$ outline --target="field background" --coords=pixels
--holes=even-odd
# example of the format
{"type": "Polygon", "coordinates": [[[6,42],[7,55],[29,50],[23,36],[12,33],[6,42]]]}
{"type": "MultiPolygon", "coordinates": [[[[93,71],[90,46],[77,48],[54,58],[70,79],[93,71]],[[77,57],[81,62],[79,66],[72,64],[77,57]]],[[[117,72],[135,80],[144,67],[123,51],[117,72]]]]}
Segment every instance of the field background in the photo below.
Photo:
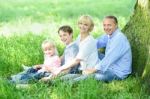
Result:
{"type": "Polygon", "coordinates": [[[31,66],[35,64],[43,63],[43,57],[41,49],[41,42],[45,39],[50,39],[54,40],[58,48],[60,56],[63,52],[64,45],[60,41],[57,32],[58,28],[63,25],[70,25],[74,30],[74,40],[77,36],[79,31],[77,27],[77,20],[81,15],[86,14],[90,15],[93,19],[95,24],[94,31],[93,29],[92,34],[95,38],[103,34],[102,24],[102,20],[104,16],[109,15],[114,15],[118,17],[119,23],[119,27],[123,28],[130,18],[133,13],[133,11],[136,0],[106,0],[89,0],[28,0],[0,0],[0,47],[0,94],[0,99],[138,99],[144,99],[149,97],[145,92],[145,87],[140,84],[139,78],[135,77],[130,77],[123,81],[114,81],[111,83],[104,83],[90,79],[85,80],[78,83],[74,85],[65,83],[58,80],[54,85],[49,84],[37,83],[31,84],[30,88],[20,89],[16,88],[15,85],[11,84],[4,79],[10,76],[10,75],[15,74],[23,70],[21,66],[23,64],[31,66]]]}

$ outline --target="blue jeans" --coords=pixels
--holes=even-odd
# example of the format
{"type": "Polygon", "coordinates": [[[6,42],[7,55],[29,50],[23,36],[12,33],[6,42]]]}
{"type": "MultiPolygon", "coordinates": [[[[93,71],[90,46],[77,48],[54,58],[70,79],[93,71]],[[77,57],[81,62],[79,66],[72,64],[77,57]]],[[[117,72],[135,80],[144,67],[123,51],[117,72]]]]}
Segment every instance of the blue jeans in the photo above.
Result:
{"type": "Polygon", "coordinates": [[[119,77],[110,70],[105,71],[107,72],[102,73],[101,71],[97,71],[95,74],[95,79],[98,80],[106,82],[109,82],[113,80],[121,80],[121,78],[119,77]]]}
{"type": "Polygon", "coordinates": [[[74,83],[79,81],[87,79],[89,77],[93,77],[93,74],[86,75],[80,74],[67,74],[63,76],[60,78],[60,79],[64,81],[66,81],[70,83],[74,83]]]}
{"type": "Polygon", "coordinates": [[[24,72],[19,73],[16,75],[11,76],[12,80],[11,78],[11,82],[15,83],[24,84],[29,83],[29,81],[36,80],[38,80],[42,78],[42,77],[46,77],[50,75],[52,73],[44,72],[37,72],[39,71],[33,68],[31,68],[26,71],[22,71],[24,72]]]}
{"type": "Polygon", "coordinates": [[[101,61],[103,59],[105,55],[102,53],[98,52],[98,56],[101,61]]]}
{"type": "Polygon", "coordinates": [[[70,69],[69,74],[77,74],[81,71],[79,71],[80,64],[79,64],[75,66],[70,69]]]}

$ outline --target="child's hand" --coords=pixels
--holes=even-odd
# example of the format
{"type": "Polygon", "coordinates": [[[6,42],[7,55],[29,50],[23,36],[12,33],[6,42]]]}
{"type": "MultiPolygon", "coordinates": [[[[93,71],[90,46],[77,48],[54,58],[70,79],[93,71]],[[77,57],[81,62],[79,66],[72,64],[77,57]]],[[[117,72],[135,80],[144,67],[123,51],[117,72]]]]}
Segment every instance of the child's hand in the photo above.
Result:
{"type": "Polygon", "coordinates": [[[40,81],[42,81],[46,82],[55,78],[55,76],[53,75],[49,75],[51,76],[41,78],[40,81]]]}
{"type": "Polygon", "coordinates": [[[56,76],[61,73],[62,69],[59,67],[60,68],[53,69],[52,72],[54,76],[56,76]]]}
{"type": "Polygon", "coordinates": [[[41,65],[36,65],[32,68],[37,69],[41,69],[41,65]]]}

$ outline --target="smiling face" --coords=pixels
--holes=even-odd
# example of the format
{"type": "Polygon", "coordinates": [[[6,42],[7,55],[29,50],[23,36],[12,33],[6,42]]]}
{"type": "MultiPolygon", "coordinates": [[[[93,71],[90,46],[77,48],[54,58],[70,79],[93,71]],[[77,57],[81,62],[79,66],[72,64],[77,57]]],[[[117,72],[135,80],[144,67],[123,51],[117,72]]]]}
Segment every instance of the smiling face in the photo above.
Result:
{"type": "Polygon", "coordinates": [[[94,26],[94,24],[90,16],[89,16],[84,15],[80,17],[78,21],[78,26],[80,30],[80,33],[88,33],[92,31],[94,26]]]}
{"type": "Polygon", "coordinates": [[[49,56],[51,56],[55,55],[55,49],[54,45],[49,43],[45,43],[45,45],[44,43],[42,47],[44,55],[49,56]]]}
{"type": "Polygon", "coordinates": [[[72,41],[72,33],[69,34],[68,32],[65,32],[61,30],[59,32],[59,36],[62,42],[66,45],[70,44],[72,41]]]}
{"type": "Polygon", "coordinates": [[[103,24],[104,32],[105,30],[106,34],[111,35],[112,35],[112,34],[117,28],[118,27],[117,24],[114,19],[109,18],[105,18],[103,21],[103,24]]]}
{"type": "Polygon", "coordinates": [[[80,33],[88,33],[89,31],[90,26],[87,22],[81,21],[83,22],[79,22],[78,24],[79,30],[80,28],[80,33]]]}

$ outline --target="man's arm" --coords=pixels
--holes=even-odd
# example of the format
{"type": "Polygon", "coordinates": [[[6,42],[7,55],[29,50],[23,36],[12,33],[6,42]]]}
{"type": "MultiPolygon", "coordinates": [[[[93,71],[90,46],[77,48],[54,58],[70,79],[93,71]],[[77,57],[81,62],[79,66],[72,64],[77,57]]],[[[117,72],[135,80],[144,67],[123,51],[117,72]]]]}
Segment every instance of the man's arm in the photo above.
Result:
{"type": "Polygon", "coordinates": [[[108,36],[107,35],[103,35],[98,38],[97,39],[97,49],[106,47],[106,45],[108,41],[108,36]]]}
{"type": "Polygon", "coordinates": [[[113,39],[113,43],[112,41],[110,46],[109,44],[109,49],[108,50],[105,54],[105,56],[102,60],[99,68],[96,69],[103,71],[101,72],[105,72],[108,68],[108,67],[112,65],[125,54],[128,50],[129,49],[127,45],[126,47],[126,42],[123,38],[119,37],[121,38],[118,38],[114,40],[113,39]]]}

